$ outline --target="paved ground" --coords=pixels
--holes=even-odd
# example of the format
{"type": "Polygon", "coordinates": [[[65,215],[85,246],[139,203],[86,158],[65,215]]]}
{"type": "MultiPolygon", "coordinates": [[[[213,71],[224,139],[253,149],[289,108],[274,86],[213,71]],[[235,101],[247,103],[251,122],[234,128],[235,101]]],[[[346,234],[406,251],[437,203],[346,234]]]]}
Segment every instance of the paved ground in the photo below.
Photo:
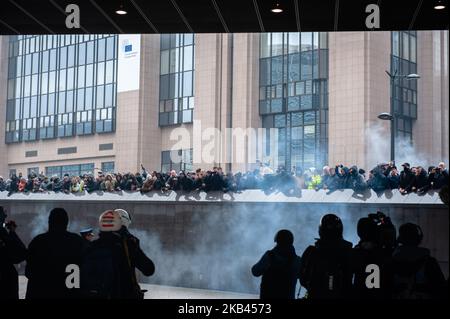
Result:
{"type": "MultiPolygon", "coordinates": [[[[221,291],[210,290],[196,289],[177,287],[164,286],[145,284],[141,284],[141,289],[147,289],[148,291],[145,296],[145,299],[255,299],[259,297],[257,295],[237,293],[221,291]]],[[[27,280],[25,276],[19,276],[19,295],[22,300],[25,295],[27,280]]]]}

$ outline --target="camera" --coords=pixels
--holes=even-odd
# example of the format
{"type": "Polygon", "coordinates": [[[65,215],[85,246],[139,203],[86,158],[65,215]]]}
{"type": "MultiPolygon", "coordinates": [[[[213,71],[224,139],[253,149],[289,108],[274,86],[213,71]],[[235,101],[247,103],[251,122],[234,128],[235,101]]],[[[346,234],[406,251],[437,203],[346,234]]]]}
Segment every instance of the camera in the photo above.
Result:
{"type": "Polygon", "coordinates": [[[13,221],[11,220],[3,223],[3,227],[9,230],[15,229],[17,226],[17,224],[13,221]]]}

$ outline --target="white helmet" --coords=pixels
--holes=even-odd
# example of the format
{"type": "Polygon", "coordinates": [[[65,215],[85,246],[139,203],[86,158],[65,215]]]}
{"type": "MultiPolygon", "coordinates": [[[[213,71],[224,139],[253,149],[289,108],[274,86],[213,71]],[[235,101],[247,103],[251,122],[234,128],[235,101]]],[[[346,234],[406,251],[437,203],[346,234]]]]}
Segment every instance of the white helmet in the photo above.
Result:
{"type": "Polygon", "coordinates": [[[101,232],[112,232],[120,230],[122,226],[122,222],[121,217],[119,213],[112,210],[107,210],[100,215],[99,220],[99,227],[101,232]]]}
{"type": "Polygon", "coordinates": [[[115,209],[114,211],[118,213],[120,217],[123,227],[124,225],[127,229],[131,223],[131,218],[128,212],[123,209],[115,209]]]}

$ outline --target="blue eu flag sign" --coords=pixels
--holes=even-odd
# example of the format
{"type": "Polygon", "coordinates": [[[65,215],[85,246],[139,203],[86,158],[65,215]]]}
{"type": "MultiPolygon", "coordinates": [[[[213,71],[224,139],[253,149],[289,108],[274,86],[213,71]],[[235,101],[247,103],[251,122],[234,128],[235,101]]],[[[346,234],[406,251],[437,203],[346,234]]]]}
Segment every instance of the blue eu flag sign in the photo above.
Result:
{"type": "Polygon", "coordinates": [[[132,45],[130,44],[126,45],[125,45],[124,49],[125,53],[127,52],[131,52],[132,50],[132,45]]]}

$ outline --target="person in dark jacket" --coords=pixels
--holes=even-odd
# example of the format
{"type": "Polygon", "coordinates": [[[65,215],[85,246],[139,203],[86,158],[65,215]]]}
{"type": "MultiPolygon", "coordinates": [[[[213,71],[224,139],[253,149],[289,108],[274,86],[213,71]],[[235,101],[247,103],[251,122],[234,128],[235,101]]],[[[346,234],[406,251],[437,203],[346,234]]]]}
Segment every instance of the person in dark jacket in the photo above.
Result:
{"type": "Polygon", "coordinates": [[[404,163],[402,164],[403,170],[400,174],[399,188],[399,192],[402,194],[407,194],[410,187],[413,182],[415,177],[413,172],[411,171],[409,163],[404,163]]]}
{"type": "Polygon", "coordinates": [[[330,168],[330,172],[329,170],[330,175],[324,185],[324,188],[329,190],[332,191],[339,189],[340,183],[340,179],[338,175],[336,174],[337,168],[330,168]]]}
{"type": "Polygon", "coordinates": [[[371,172],[371,176],[369,178],[368,183],[369,187],[375,191],[376,192],[382,192],[386,190],[388,183],[388,181],[386,177],[383,172],[383,170],[380,166],[376,166],[371,172]]]}
{"type": "Polygon", "coordinates": [[[335,171],[339,181],[338,184],[338,189],[347,189],[351,188],[349,179],[350,177],[349,171],[350,171],[348,167],[345,167],[341,165],[340,166],[336,166],[335,171]]]}
{"type": "Polygon", "coordinates": [[[12,195],[14,193],[18,192],[18,189],[19,179],[16,174],[12,174],[10,180],[10,182],[8,192],[8,197],[12,195]]]}
{"type": "Polygon", "coordinates": [[[25,260],[26,256],[26,248],[16,233],[15,230],[17,226],[14,221],[5,222],[7,215],[3,207],[0,206],[0,300],[11,299],[18,299],[19,297],[18,293],[19,289],[18,280],[18,274],[14,264],[17,264],[25,260]]]}
{"type": "Polygon", "coordinates": [[[69,175],[67,174],[65,174],[63,178],[62,183],[61,191],[67,194],[70,193],[71,189],[71,180],[69,175]]]}
{"type": "Polygon", "coordinates": [[[426,184],[422,187],[418,189],[417,188],[417,193],[420,194],[424,194],[428,192],[430,190],[434,189],[434,186],[436,178],[436,169],[433,165],[428,168],[428,172],[426,184]]]}
{"type": "Polygon", "coordinates": [[[390,189],[398,189],[399,187],[400,180],[400,176],[396,167],[394,167],[396,166],[392,167],[388,176],[387,177],[387,187],[390,189]]]}
{"type": "Polygon", "coordinates": [[[0,192],[2,192],[6,190],[6,183],[3,177],[1,175],[0,178],[0,192]]]}
{"type": "Polygon", "coordinates": [[[350,297],[352,289],[352,278],[353,268],[351,263],[352,255],[352,243],[343,239],[343,224],[339,217],[333,214],[327,214],[322,217],[319,228],[319,237],[314,246],[310,246],[306,249],[301,258],[300,281],[302,285],[307,289],[307,296],[311,299],[341,299],[350,297]]]}
{"type": "Polygon", "coordinates": [[[292,233],[288,230],[283,229],[278,231],[274,239],[276,245],[272,250],[266,251],[262,257],[251,269],[253,275],[257,277],[262,276],[260,291],[260,299],[295,299],[296,284],[299,279],[300,271],[300,257],[296,255],[295,249],[293,245],[294,237],[292,233]]]}
{"type": "Polygon", "coordinates": [[[428,175],[426,171],[420,166],[418,166],[415,171],[415,175],[413,180],[411,184],[407,189],[408,192],[416,192],[427,185],[428,177],[428,175]]]}
{"type": "Polygon", "coordinates": [[[449,175],[447,170],[445,167],[444,163],[440,163],[438,167],[436,167],[434,187],[434,189],[440,189],[446,185],[448,186],[449,184],[449,175]]]}
{"type": "Polygon", "coordinates": [[[168,190],[172,190],[176,191],[180,189],[180,187],[179,178],[175,170],[173,170],[170,172],[170,176],[167,181],[165,187],[168,190]]]}
{"type": "Polygon", "coordinates": [[[367,188],[367,184],[362,175],[360,174],[357,166],[352,166],[349,171],[348,186],[356,192],[364,192],[367,188]]]}
{"type": "Polygon", "coordinates": [[[395,249],[392,255],[392,262],[387,272],[393,285],[391,292],[394,299],[427,299],[444,298],[446,294],[446,281],[438,262],[430,255],[430,251],[426,248],[420,246],[423,236],[420,226],[412,223],[407,223],[400,226],[398,241],[400,245],[395,249]]]}
{"type": "Polygon", "coordinates": [[[143,299],[144,295],[140,288],[136,278],[135,268],[139,269],[145,276],[150,276],[155,272],[155,267],[153,263],[143,252],[140,247],[138,239],[129,232],[127,226],[131,221],[128,213],[120,209],[105,212],[100,216],[99,223],[100,229],[99,238],[92,243],[84,257],[81,272],[81,286],[84,296],[89,298],[116,299],[143,299]]]}
{"type": "Polygon", "coordinates": [[[379,243],[379,236],[376,223],[372,218],[364,217],[358,221],[357,228],[357,233],[360,238],[359,243],[353,248],[352,263],[354,271],[353,296],[354,298],[363,299],[375,299],[386,298],[388,297],[387,292],[388,287],[386,283],[385,276],[382,276],[380,282],[380,288],[374,289],[369,289],[366,284],[366,279],[368,275],[366,271],[367,266],[373,264],[378,266],[381,274],[384,274],[385,266],[390,260],[390,259],[384,252],[379,243]]]}
{"type": "Polygon", "coordinates": [[[79,295],[77,289],[71,289],[67,288],[65,283],[67,275],[66,268],[69,265],[80,265],[82,253],[83,243],[81,237],[76,234],[67,231],[67,228],[69,220],[67,212],[62,208],[54,208],[50,213],[48,221],[48,232],[39,235],[34,238],[29,245],[25,274],[28,280],[26,299],[68,299],[75,298],[79,295]]]}

